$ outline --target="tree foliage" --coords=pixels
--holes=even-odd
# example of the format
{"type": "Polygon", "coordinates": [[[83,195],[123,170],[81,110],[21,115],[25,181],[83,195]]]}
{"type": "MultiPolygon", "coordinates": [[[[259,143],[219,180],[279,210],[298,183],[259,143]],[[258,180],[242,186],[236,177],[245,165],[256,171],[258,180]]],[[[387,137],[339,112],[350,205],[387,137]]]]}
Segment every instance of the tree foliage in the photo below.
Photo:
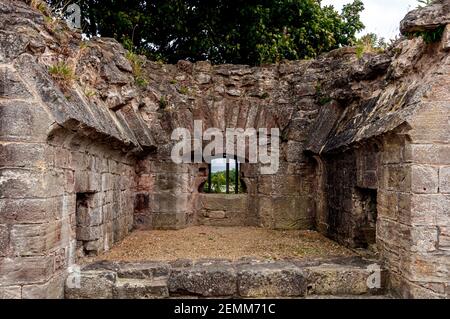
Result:
{"type": "MultiPolygon", "coordinates": [[[[211,174],[211,191],[214,193],[226,193],[226,171],[221,171],[217,172],[211,174]]],[[[236,177],[236,169],[229,169],[229,187],[230,193],[235,193],[236,177]]],[[[245,192],[244,184],[243,186],[242,181],[238,181],[239,183],[238,188],[240,194],[245,192]]],[[[204,185],[203,189],[204,193],[209,191],[208,181],[204,185]]]]}
{"type": "MultiPolygon", "coordinates": [[[[319,54],[339,47],[354,44],[355,34],[364,27],[360,19],[360,13],[363,9],[363,2],[359,0],[345,6],[340,14],[331,6],[322,7],[319,0],[130,0],[119,1],[113,0],[80,0],[74,2],[78,3],[82,9],[85,33],[90,36],[98,35],[115,38],[136,52],[143,53],[152,58],[174,63],[181,59],[194,61],[207,59],[214,63],[243,63],[252,65],[288,59],[314,58],[319,54]]],[[[49,0],[50,4],[60,1],[49,0]]]]}

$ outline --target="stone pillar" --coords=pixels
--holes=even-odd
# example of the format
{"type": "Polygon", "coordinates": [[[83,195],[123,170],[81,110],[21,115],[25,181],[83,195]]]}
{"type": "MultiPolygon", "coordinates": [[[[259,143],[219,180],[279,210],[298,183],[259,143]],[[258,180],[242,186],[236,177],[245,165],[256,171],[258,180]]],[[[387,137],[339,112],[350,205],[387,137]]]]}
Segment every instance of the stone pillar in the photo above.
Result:
{"type": "Polygon", "coordinates": [[[63,282],[65,278],[66,263],[70,241],[64,234],[70,224],[69,208],[74,205],[73,198],[66,196],[65,180],[70,177],[52,167],[55,155],[51,147],[46,144],[47,130],[53,122],[45,110],[26,87],[18,74],[11,65],[1,64],[2,60],[0,56],[1,91],[0,102],[0,298],[61,298],[63,294],[63,282]]]}
{"type": "Polygon", "coordinates": [[[386,140],[382,157],[381,181],[378,202],[378,244],[382,258],[390,272],[390,280],[393,290],[403,297],[412,298],[449,298],[450,294],[449,270],[450,262],[450,235],[449,231],[450,211],[450,191],[449,187],[450,175],[450,133],[448,123],[448,104],[433,103],[424,105],[422,112],[411,121],[412,130],[403,135],[386,140]]]}
{"type": "Polygon", "coordinates": [[[191,199],[192,195],[191,182],[193,176],[189,164],[175,164],[170,159],[166,160],[154,160],[148,159],[140,162],[138,176],[138,192],[135,205],[135,226],[140,229],[179,229],[187,227],[193,220],[193,212],[191,199]]]}

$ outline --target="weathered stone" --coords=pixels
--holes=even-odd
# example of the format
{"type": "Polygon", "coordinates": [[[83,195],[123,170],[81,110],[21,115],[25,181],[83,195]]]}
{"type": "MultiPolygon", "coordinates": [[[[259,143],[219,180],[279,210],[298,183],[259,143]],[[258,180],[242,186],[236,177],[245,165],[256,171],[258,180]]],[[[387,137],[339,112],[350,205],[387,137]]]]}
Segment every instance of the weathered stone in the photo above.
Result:
{"type": "Polygon", "coordinates": [[[114,298],[121,299],[151,299],[166,298],[170,295],[167,287],[167,279],[152,279],[154,280],[137,279],[119,278],[116,283],[114,289],[114,298]]]}
{"type": "Polygon", "coordinates": [[[208,211],[204,213],[204,216],[208,218],[217,219],[221,219],[226,218],[226,213],[223,211],[208,211]]]}
{"type": "Polygon", "coordinates": [[[130,263],[120,264],[117,270],[118,277],[121,278],[135,279],[140,280],[138,279],[148,280],[159,277],[168,276],[169,274],[169,265],[165,263],[151,262],[142,262],[138,263],[130,263]]]}
{"type": "Polygon", "coordinates": [[[442,46],[443,50],[450,50],[450,22],[446,27],[444,31],[444,33],[442,39],[442,46]]]}
{"type": "Polygon", "coordinates": [[[189,268],[185,268],[173,269],[169,278],[168,283],[169,290],[171,294],[178,295],[176,294],[210,297],[219,297],[232,296],[236,294],[237,280],[237,275],[235,270],[229,263],[213,262],[208,263],[199,264],[189,268]]]}
{"type": "Polygon", "coordinates": [[[60,299],[64,298],[64,288],[66,276],[66,272],[61,272],[63,273],[55,274],[50,280],[43,284],[26,285],[22,287],[22,299],[60,299]]]}
{"type": "Polygon", "coordinates": [[[115,285],[117,281],[117,276],[115,272],[109,271],[104,270],[102,271],[82,271],[80,275],[79,282],[80,286],[78,287],[66,286],[65,293],[65,297],[69,299],[113,299],[113,290],[115,285]]]}
{"type": "Polygon", "coordinates": [[[450,193],[450,167],[441,167],[439,173],[439,192],[442,193],[450,193]]]}
{"type": "Polygon", "coordinates": [[[0,300],[7,299],[20,299],[22,298],[21,291],[22,290],[21,286],[11,286],[9,287],[0,287],[0,300]]]}
{"type": "Polygon", "coordinates": [[[50,278],[53,272],[54,261],[52,256],[45,256],[43,257],[30,257],[0,258],[0,281],[4,286],[23,284],[31,284],[37,282],[45,282],[50,278]]]}
{"type": "Polygon", "coordinates": [[[59,244],[61,239],[62,223],[58,221],[46,224],[16,225],[11,226],[11,249],[16,256],[25,256],[42,255],[55,248],[59,244]]]}
{"type": "Polygon", "coordinates": [[[154,213],[151,215],[152,227],[154,229],[160,229],[164,230],[175,229],[180,229],[184,228],[188,226],[188,215],[185,213],[154,213]]]}
{"type": "Polygon", "coordinates": [[[449,6],[446,0],[440,0],[433,4],[428,5],[423,8],[411,11],[406,16],[400,23],[400,30],[403,35],[413,32],[433,30],[440,26],[444,26],[450,23],[450,15],[449,6]]]}
{"type": "Polygon", "coordinates": [[[439,250],[450,251],[450,227],[441,226],[443,227],[439,227],[439,231],[438,246],[439,250]]]}
{"type": "Polygon", "coordinates": [[[77,227],[77,232],[76,236],[77,240],[86,241],[91,241],[99,239],[102,236],[103,232],[103,226],[96,226],[88,227],[84,226],[86,227],[77,227]]]}
{"type": "Polygon", "coordinates": [[[0,89],[0,96],[4,98],[13,98],[26,99],[31,97],[31,95],[25,87],[22,82],[18,77],[12,70],[8,68],[0,67],[0,82],[1,80],[0,89]]]}
{"type": "Polygon", "coordinates": [[[371,280],[371,276],[375,274],[368,268],[361,268],[327,264],[315,267],[311,267],[307,269],[309,286],[308,287],[308,294],[327,295],[360,295],[372,293],[378,293],[383,290],[385,282],[384,273],[382,272],[375,275],[380,277],[373,280],[373,286],[368,285],[371,280]]]}
{"type": "Polygon", "coordinates": [[[0,257],[5,256],[7,255],[9,246],[9,239],[10,235],[9,234],[9,230],[7,225],[0,225],[0,257]]]}
{"type": "Polygon", "coordinates": [[[182,194],[160,193],[162,194],[155,194],[151,197],[150,202],[150,208],[152,212],[157,213],[181,213],[186,212],[188,204],[188,194],[182,194]]]}
{"type": "Polygon", "coordinates": [[[200,197],[202,208],[209,211],[219,211],[236,212],[240,212],[244,213],[247,207],[247,200],[246,195],[238,195],[234,194],[227,196],[211,194],[204,194],[200,197]]]}
{"type": "Polygon", "coordinates": [[[43,109],[22,101],[8,102],[6,101],[0,101],[0,139],[8,141],[29,141],[33,142],[38,141],[42,142],[45,138],[47,134],[47,129],[51,123],[50,119],[43,109]]]}
{"type": "Polygon", "coordinates": [[[415,193],[437,193],[439,185],[438,171],[435,167],[419,166],[413,165],[411,169],[412,169],[411,177],[412,191],[415,193]]]}
{"type": "Polygon", "coordinates": [[[291,264],[283,263],[251,263],[238,266],[238,293],[240,297],[297,297],[306,295],[307,282],[304,271],[291,264]]]}

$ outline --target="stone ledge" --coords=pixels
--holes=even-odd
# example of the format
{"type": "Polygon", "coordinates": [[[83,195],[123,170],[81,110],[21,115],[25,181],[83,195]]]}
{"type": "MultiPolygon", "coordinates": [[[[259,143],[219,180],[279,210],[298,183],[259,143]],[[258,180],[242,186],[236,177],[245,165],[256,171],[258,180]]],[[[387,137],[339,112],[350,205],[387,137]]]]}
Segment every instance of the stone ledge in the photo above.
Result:
{"type": "Polygon", "coordinates": [[[197,297],[224,297],[249,298],[282,297],[296,298],[331,295],[336,296],[351,296],[366,297],[383,294],[385,286],[385,272],[381,270],[380,277],[381,288],[370,289],[367,283],[373,274],[370,265],[378,267],[377,262],[355,257],[351,258],[340,258],[305,260],[270,261],[245,258],[236,261],[224,260],[179,260],[172,262],[134,262],[136,263],[102,261],[87,265],[81,271],[81,286],[77,288],[66,287],[66,298],[70,299],[79,298],[108,298],[115,299],[197,297]]]}

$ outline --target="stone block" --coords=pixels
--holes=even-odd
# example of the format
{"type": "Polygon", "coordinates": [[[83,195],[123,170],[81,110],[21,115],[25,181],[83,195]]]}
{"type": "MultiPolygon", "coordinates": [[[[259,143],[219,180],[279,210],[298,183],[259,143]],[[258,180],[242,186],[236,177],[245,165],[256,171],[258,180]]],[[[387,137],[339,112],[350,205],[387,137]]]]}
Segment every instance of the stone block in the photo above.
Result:
{"type": "Polygon", "coordinates": [[[56,149],[55,147],[55,152],[54,159],[55,167],[60,168],[65,168],[70,169],[71,167],[72,157],[72,153],[67,149],[61,147],[57,147],[56,149]]]}
{"type": "Polygon", "coordinates": [[[66,207],[66,213],[70,212],[75,212],[75,204],[71,197],[64,197],[60,197],[36,199],[0,199],[0,223],[43,223],[53,221],[57,219],[60,219],[63,212],[63,208],[66,207]]]}
{"type": "Polygon", "coordinates": [[[450,165],[450,145],[440,144],[409,144],[406,148],[406,153],[409,154],[405,156],[407,160],[409,160],[417,164],[447,165],[450,165]]]}
{"type": "Polygon", "coordinates": [[[243,194],[201,194],[200,198],[203,209],[211,211],[241,212],[245,212],[247,207],[247,195],[243,194]]]}
{"type": "Polygon", "coordinates": [[[203,215],[208,218],[215,219],[222,219],[226,218],[226,213],[223,211],[205,211],[203,215]]]}
{"type": "Polygon", "coordinates": [[[140,279],[118,278],[113,291],[114,298],[121,299],[154,299],[165,298],[169,297],[169,293],[167,285],[167,278],[156,279],[150,280],[140,279]]]}
{"type": "MultiPolygon", "coordinates": [[[[95,255],[99,253],[100,252],[107,250],[106,248],[105,250],[105,246],[106,244],[102,237],[101,239],[85,242],[83,242],[83,246],[84,250],[88,252],[90,256],[91,255],[95,255]]],[[[113,246],[111,244],[110,246],[108,242],[108,247],[109,247],[113,246]]],[[[108,237],[107,235],[104,237],[108,237]]],[[[107,238],[104,239],[107,240],[107,238]]]]}
{"type": "Polygon", "coordinates": [[[238,292],[239,296],[244,297],[258,298],[265,297],[297,297],[306,295],[307,283],[305,273],[299,268],[291,264],[283,263],[251,263],[238,266],[238,292]]]}
{"type": "Polygon", "coordinates": [[[188,226],[188,217],[186,213],[152,213],[151,216],[152,228],[155,229],[167,230],[172,229],[180,229],[184,228],[188,226]]]}
{"type": "Polygon", "coordinates": [[[444,225],[449,224],[448,217],[450,213],[448,208],[450,203],[450,197],[442,194],[399,194],[399,207],[400,211],[399,216],[399,220],[403,223],[409,225],[444,225]]]}
{"type": "Polygon", "coordinates": [[[80,275],[79,282],[79,287],[76,285],[72,285],[75,287],[69,287],[66,284],[65,294],[65,298],[70,299],[113,299],[113,291],[115,284],[117,280],[117,276],[115,272],[111,271],[104,270],[94,271],[82,271],[80,275]]]}
{"type": "Polygon", "coordinates": [[[87,170],[89,162],[88,159],[89,158],[87,154],[83,152],[76,151],[72,151],[71,154],[70,160],[69,167],[70,168],[76,171],[83,171],[87,170]]]}
{"type": "Polygon", "coordinates": [[[76,234],[76,236],[77,240],[84,241],[93,241],[98,239],[102,237],[103,233],[103,227],[101,226],[95,226],[91,227],[77,227],[76,234]]]}
{"type": "Polygon", "coordinates": [[[98,208],[92,209],[87,207],[79,206],[76,213],[77,225],[81,227],[85,227],[98,226],[102,224],[103,222],[103,213],[102,208],[98,208]]]}
{"type": "Polygon", "coordinates": [[[402,247],[407,250],[412,252],[416,252],[423,253],[432,252],[436,251],[438,244],[438,228],[435,226],[416,226],[412,227],[401,225],[399,228],[399,238],[397,239],[402,247]]]}
{"type": "Polygon", "coordinates": [[[53,249],[59,245],[62,235],[62,221],[57,221],[45,224],[24,224],[12,225],[11,232],[11,240],[10,244],[12,250],[16,256],[25,256],[42,255],[53,249]]]}
{"type": "Polygon", "coordinates": [[[439,250],[450,251],[450,225],[449,227],[445,226],[441,226],[443,227],[439,227],[439,233],[438,246],[439,250]]]}
{"type": "Polygon", "coordinates": [[[385,288],[386,273],[380,270],[379,276],[380,282],[373,282],[373,286],[369,286],[370,276],[375,273],[368,268],[353,267],[346,265],[325,264],[315,267],[311,267],[307,269],[309,286],[308,287],[308,294],[313,295],[331,295],[335,296],[352,295],[377,294],[385,288]],[[377,283],[379,283],[379,287],[377,287],[377,283]]]}
{"type": "Polygon", "coordinates": [[[439,192],[441,193],[450,194],[450,167],[441,167],[439,171],[439,192]]]}
{"type": "Polygon", "coordinates": [[[31,284],[39,282],[44,282],[50,279],[51,275],[53,274],[54,260],[52,256],[44,256],[42,257],[28,257],[6,258],[0,258],[0,283],[4,286],[12,285],[31,284]]]}
{"type": "Polygon", "coordinates": [[[388,219],[380,218],[377,221],[377,239],[382,240],[383,242],[391,244],[392,243],[397,243],[398,236],[398,227],[399,229],[398,223],[388,219]]]}
{"type": "Polygon", "coordinates": [[[129,263],[120,263],[117,272],[119,278],[135,279],[140,280],[138,279],[148,280],[160,277],[165,277],[169,275],[170,271],[169,265],[165,263],[159,262],[141,262],[129,263]]]}
{"type": "Polygon", "coordinates": [[[157,213],[181,213],[186,212],[189,205],[189,200],[188,194],[178,194],[165,193],[161,194],[155,194],[151,195],[150,202],[150,211],[157,213]]]}
{"type": "Polygon", "coordinates": [[[394,166],[388,166],[384,171],[384,177],[387,178],[387,185],[386,185],[389,190],[400,191],[405,192],[410,190],[411,186],[411,169],[409,165],[398,165],[394,166]]]}
{"type": "Polygon", "coordinates": [[[450,261],[447,256],[439,254],[428,254],[430,253],[422,254],[417,253],[415,254],[402,254],[400,260],[400,267],[403,271],[404,278],[414,282],[445,282],[448,278],[448,268],[450,265],[450,261]]]}
{"type": "Polygon", "coordinates": [[[311,229],[312,225],[312,214],[313,212],[311,204],[308,198],[300,197],[290,197],[284,196],[282,197],[275,197],[267,198],[263,197],[263,202],[260,201],[260,216],[264,219],[263,224],[266,227],[277,229],[311,229]],[[268,221],[264,216],[269,217],[268,221]]]}
{"type": "Polygon", "coordinates": [[[286,158],[287,162],[300,162],[305,160],[304,149],[304,142],[289,141],[287,144],[287,151],[286,158]]]}
{"type": "Polygon", "coordinates": [[[0,144],[0,166],[17,167],[37,167],[41,169],[52,165],[53,159],[52,149],[44,144],[34,143],[9,143],[5,144],[0,144]]]}
{"type": "Polygon", "coordinates": [[[102,191],[106,191],[114,189],[114,184],[115,180],[114,179],[114,175],[110,173],[104,173],[102,174],[101,175],[101,187],[102,191]]]}
{"type": "Polygon", "coordinates": [[[9,230],[7,225],[0,225],[0,257],[6,256],[8,252],[9,248],[9,230]]]}
{"type": "Polygon", "coordinates": [[[382,216],[389,219],[397,220],[398,216],[399,204],[399,195],[397,192],[383,191],[379,191],[377,194],[377,203],[378,207],[377,210],[378,216],[382,216]]]}
{"type": "Polygon", "coordinates": [[[189,171],[189,165],[187,164],[178,164],[174,163],[171,161],[151,161],[150,164],[150,171],[153,173],[188,173],[189,171]]]}
{"type": "Polygon", "coordinates": [[[202,85],[207,84],[211,82],[211,75],[204,73],[196,73],[194,77],[198,84],[202,85]]]}
{"type": "Polygon", "coordinates": [[[20,286],[10,286],[8,287],[0,287],[0,300],[11,299],[20,299],[22,298],[21,293],[22,287],[20,286]]]}
{"type": "Polygon", "coordinates": [[[2,98],[13,99],[27,99],[32,97],[31,95],[15,72],[11,68],[5,67],[0,67],[0,79],[2,83],[0,89],[0,95],[2,98]]]}
{"type": "Polygon", "coordinates": [[[442,39],[442,49],[446,51],[449,51],[450,49],[450,24],[447,24],[447,25],[444,31],[442,39]]]}
{"type": "Polygon", "coordinates": [[[189,174],[174,173],[176,174],[170,173],[166,173],[164,174],[155,174],[153,184],[155,191],[160,192],[170,192],[175,194],[180,193],[185,193],[189,192],[190,188],[189,181],[189,174]]]}
{"type": "Polygon", "coordinates": [[[400,286],[397,290],[402,298],[409,299],[444,299],[446,295],[437,293],[431,289],[421,286],[420,283],[414,283],[403,278],[400,281],[400,286]]]}
{"type": "Polygon", "coordinates": [[[204,263],[187,268],[172,269],[172,271],[168,281],[168,285],[170,293],[176,295],[178,294],[187,295],[209,297],[221,297],[232,296],[237,293],[237,275],[233,266],[225,262],[206,262],[204,263]]]}
{"type": "Polygon", "coordinates": [[[26,285],[22,287],[22,299],[64,299],[64,290],[65,280],[67,275],[65,271],[59,273],[54,275],[49,281],[40,284],[26,285]]]}
{"type": "Polygon", "coordinates": [[[17,168],[18,169],[10,168],[0,168],[0,178],[2,182],[0,185],[0,198],[16,198],[39,197],[44,198],[57,196],[64,194],[65,175],[52,171],[42,171],[17,168]]]}
{"type": "Polygon", "coordinates": [[[2,140],[13,141],[19,141],[42,142],[46,141],[47,129],[52,122],[42,106],[19,101],[10,102],[2,101],[0,104],[0,137],[2,140]]]}
{"type": "Polygon", "coordinates": [[[428,193],[438,193],[439,181],[438,169],[434,167],[424,166],[412,165],[411,170],[412,170],[411,175],[411,183],[412,191],[419,194],[428,193]]]}

